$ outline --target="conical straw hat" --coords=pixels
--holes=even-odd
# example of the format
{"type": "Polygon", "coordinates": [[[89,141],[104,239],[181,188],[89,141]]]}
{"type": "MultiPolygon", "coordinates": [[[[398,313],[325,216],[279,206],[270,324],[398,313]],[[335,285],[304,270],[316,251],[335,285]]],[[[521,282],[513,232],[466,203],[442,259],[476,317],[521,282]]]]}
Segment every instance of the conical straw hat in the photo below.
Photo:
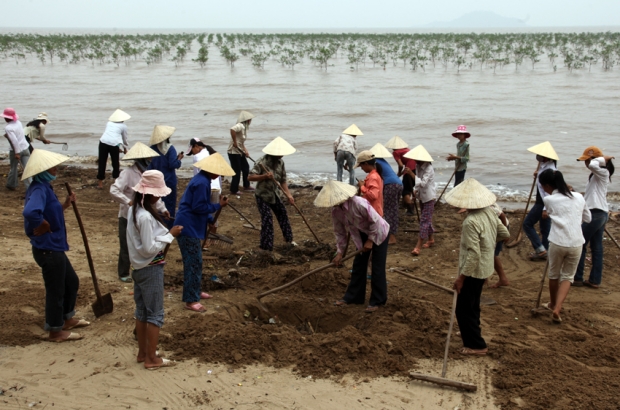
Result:
{"type": "Polygon", "coordinates": [[[375,155],[375,158],[390,158],[393,156],[392,155],[381,143],[377,143],[372,147],[370,151],[375,155]]]}
{"type": "Polygon", "coordinates": [[[314,205],[318,207],[330,207],[338,205],[357,194],[357,187],[341,182],[329,180],[323,187],[315,199],[314,205]]]}
{"type": "Polygon", "coordinates": [[[430,162],[434,161],[433,160],[433,159],[426,149],[421,145],[418,145],[403,156],[406,158],[413,159],[417,161],[430,162]]]}
{"type": "Polygon", "coordinates": [[[210,173],[215,175],[224,176],[234,176],[235,172],[225,160],[220,153],[214,153],[203,159],[193,164],[193,166],[202,170],[210,173]]]}
{"type": "Polygon", "coordinates": [[[248,111],[241,111],[238,117],[237,122],[239,123],[255,118],[255,115],[254,115],[248,111]]]}
{"type": "Polygon", "coordinates": [[[281,137],[278,136],[265,147],[262,151],[266,154],[276,156],[283,156],[292,154],[297,151],[294,147],[281,137]]]}
{"type": "Polygon", "coordinates": [[[30,156],[22,175],[22,180],[24,180],[56,166],[68,160],[70,158],[64,155],[41,149],[34,149],[30,156]]]}
{"type": "Polygon", "coordinates": [[[358,136],[364,135],[358,127],[354,124],[353,124],[350,126],[342,132],[344,134],[358,136]]]}
{"type": "Polygon", "coordinates": [[[547,158],[554,160],[560,160],[556,152],[549,141],[547,141],[529,148],[528,147],[528,151],[547,158]]]}
{"type": "Polygon", "coordinates": [[[136,142],[132,148],[125,154],[121,160],[134,160],[144,158],[151,158],[160,156],[160,154],[141,142],[136,142]]]}
{"type": "Polygon", "coordinates": [[[152,133],[149,143],[151,145],[155,145],[171,137],[175,131],[175,127],[168,126],[164,125],[156,125],[152,133]]]}
{"type": "Polygon", "coordinates": [[[119,109],[117,109],[109,118],[108,120],[112,122],[123,122],[128,120],[132,117],[131,116],[125,112],[119,109]]]}
{"type": "Polygon", "coordinates": [[[490,190],[473,178],[469,178],[450,191],[445,197],[447,203],[458,208],[473,209],[478,209],[487,207],[496,202],[497,198],[490,190]]]}
{"type": "Polygon", "coordinates": [[[398,149],[407,148],[409,145],[402,139],[398,136],[393,136],[385,145],[385,147],[391,149],[398,149]]]}

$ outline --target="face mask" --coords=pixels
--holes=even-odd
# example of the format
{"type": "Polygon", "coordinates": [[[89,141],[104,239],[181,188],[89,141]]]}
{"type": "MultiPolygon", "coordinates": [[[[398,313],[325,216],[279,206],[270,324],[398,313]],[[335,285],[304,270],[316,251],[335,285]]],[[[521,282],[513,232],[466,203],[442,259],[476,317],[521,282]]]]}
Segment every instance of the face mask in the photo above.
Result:
{"type": "Polygon", "coordinates": [[[50,182],[56,179],[56,176],[53,175],[47,171],[44,171],[34,176],[32,180],[43,183],[44,182],[50,182]]]}

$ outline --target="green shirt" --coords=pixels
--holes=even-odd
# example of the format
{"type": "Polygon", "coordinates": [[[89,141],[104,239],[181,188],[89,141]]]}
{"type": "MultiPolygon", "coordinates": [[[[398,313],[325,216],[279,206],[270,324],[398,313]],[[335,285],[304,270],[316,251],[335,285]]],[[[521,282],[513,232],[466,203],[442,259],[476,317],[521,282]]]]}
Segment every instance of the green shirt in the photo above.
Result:
{"type": "Polygon", "coordinates": [[[461,158],[455,160],[455,171],[462,171],[467,169],[467,164],[469,160],[469,144],[467,140],[457,143],[457,152],[456,156],[461,158]]]}
{"type": "MultiPolygon", "coordinates": [[[[276,181],[277,181],[281,184],[287,183],[285,166],[282,160],[269,155],[265,155],[257,160],[250,174],[257,175],[262,175],[268,172],[272,172],[276,181]],[[267,171],[265,171],[259,164],[263,164],[267,171]]],[[[270,204],[275,204],[278,196],[283,203],[285,198],[282,192],[272,180],[262,180],[257,183],[256,188],[255,195],[259,197],[264,201],[270,204]]]]}
{"type": "Polygon", "coordinates": [[[480,209],[468,210],[468,214],[463,222],[459,258],[459,273],[463,275],[479,279],[485,279],[491,276],[494,271],[494,253],[497,242],[510,238],[510,233],[490,207],[480,209]]]}

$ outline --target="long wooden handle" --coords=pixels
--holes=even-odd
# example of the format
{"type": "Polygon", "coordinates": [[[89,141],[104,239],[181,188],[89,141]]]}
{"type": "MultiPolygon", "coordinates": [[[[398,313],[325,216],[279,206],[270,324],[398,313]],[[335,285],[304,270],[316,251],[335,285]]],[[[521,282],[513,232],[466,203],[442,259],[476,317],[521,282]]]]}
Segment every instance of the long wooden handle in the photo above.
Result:
{"type": "Polygon", "coordinates": [[[253,229],[256,229],[255,225],[246,217],[238,210],[232,205],[233,204],[228,203],[228,206],[241,216],[241,217],[251,225],[253,229]]]}
{"type": "Polygon", "coordinates": [[[420,278],[405,272],[401,270],[392,268],[391,271],[393,271],[397,273],[412,279],[425,283],[438,288],[452,294],[454,290],[435,283],[422,278],[420,278]]]}
{"type": "Polygon", "coordinates": [[[547,258],[547,260],[543,274],[541,279],[539,291],[537,297],[537,301],[535,307],[537,310],[540,306],[540,302],[544,285],[545,280],[547,276],[547,274],[549,267],[549,261],[547,258]]]}
{"type": "MultiPolygon", "coordinates": [[[[335,266],[333,262],[315,269],[301,276],[286,284],[281,286],[262,293],[257,296],[259,300],[264,297],[268,295],[279,291],[287,288],[297,283],[302,280],[311,275],[319,272],[330,267],[335,266]]],[[[343,262],[354,257],[363,252],[363,250],[359,250],[340,260],[343,262]]]]}
{"type": "MultiPolygon", "coordinates": [[[[97,279],[91,254],[87,237],[81,217],[76,203],[72,202],[73,209],[77,219],[81,233],[89,266],[97,299],[102,303],[102,298],[97,279]]],[[[68,194],[72,196],[72,191],[69,183],[65,182],[65,186],[68,194]]]]}
{"type": "Polygon", "coordinates": [[[447,363],[451,334],[453,327],[455,316],[455,312],[457,303],[458,293],[455,291],[453,291],[453,300],[450,320],[448,332],[447,336],[445,349],[442,370],[442,378],[445,378],[447,370],[447,363]]]}
{"type": "MultiPolygon", "coordinates": [[[[295,203],[292,203],[293,206],[297,211],[302,218],[302,219],[314,237],[317,242],[318,243],[322,243],[321,241],[311,227],[305,217],[301,211],[297,206],[295,203]]],[[[286,193],[281,185],[277,180],[273,179],[272,180],[285,195],[286,193]]],[[[266,167],[262,164],[260,164],[264,172],[269,172],[266,167]]]]}
{"type": "Polygon", "coordinates": [[[238,148],[233,146],[234,149],[237,150],[238,153],[243,156],[249,159],[254,163],[255,163],[255,159],[254,161],[249,155],[245,155],[245,152],[243,152],[238,148]]]}
{"type": "Polygon", "coordinates": [[[207,242],[208,238],[209,230],[209,226],[212,225],[214,225],[217,221],[221,212],[222,208],[218,209],[214,215],[214,217],[213,222],[210,224],[208,221],[208,217],[207,219],[207,223],[205,229],[205,237],[202,243],[202,248],[204,248],[207,242]]]}
{"type": "MultiPolygon", "coordinates": [[[[520,242],[522,235],[523,228],[525,219],[527,215],[527,213],[533,192],[537,181],[537,177],[535,177],[533,181],[524,212],[521,220],[520,227],[519,231],[515,240],[505,245],[509,248],[513,247],[520,242]]],[[[537,173],[540,167],[540,162],[537,167],[536,171],[537,173]]]]}
{"type": "Polygon", "coordinates": [[[439,203],[444,193],[455,175],[456,171],[456,169],[454,170],[450,178],[446,184],[439,197],[436,202],[439,203]]]}
{"type": "Polygon", "coordinates": [[[607,229],[605,226],[604,230],[605,232],[609,237],[616,245],[620,250],[620,245],[612,235],[607,229]]]}

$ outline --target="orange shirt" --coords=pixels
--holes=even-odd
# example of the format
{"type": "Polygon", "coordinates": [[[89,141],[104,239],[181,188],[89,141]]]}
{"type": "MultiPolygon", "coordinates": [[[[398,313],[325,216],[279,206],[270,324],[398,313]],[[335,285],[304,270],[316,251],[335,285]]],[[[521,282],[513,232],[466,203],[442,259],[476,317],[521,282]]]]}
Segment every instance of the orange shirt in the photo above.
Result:
{"type": "Polygon", "coordinates": [[[362,197],[368,200],[370,204],[380,216],[384,216],[383,209],[383,181],[380,175],[376,170],[372,170],[367,176],[361,189],[362,197]]]}

